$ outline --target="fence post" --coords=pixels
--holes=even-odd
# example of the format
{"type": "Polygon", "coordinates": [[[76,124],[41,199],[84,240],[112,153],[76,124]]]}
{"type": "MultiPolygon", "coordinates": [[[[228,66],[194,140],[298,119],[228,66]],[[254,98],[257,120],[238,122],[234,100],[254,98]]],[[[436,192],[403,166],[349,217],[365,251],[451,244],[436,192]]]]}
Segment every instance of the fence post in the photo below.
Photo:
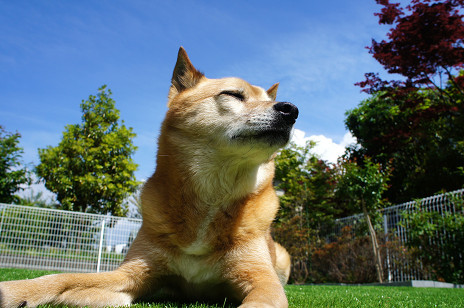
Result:
{"type": "Polygon", "coordinates": [[[389,255],[388,244],[388,221],[387,216],[384,211],[383,219],[384,221],[384,227],[385,241],[386,253],[386,257],[388,276],[388,282],[392,282],[392,277],[391,272],[389,255]]]}
{"type": "Polygon", "coordinates": [[[97,273],[100,272],[101,258],[104,235],[105,219],[103,219],[101,225],[100,239],[99,246],[98,256],[97,265],[97,269],[96,271],[97,273]]]}
{"type": "Polygon", "coordinates": [[[1,215],[0,228],[0,237],[1,235],[3,224],[4,215],[5,207],[4,208],[3,206],[1,215]]]}

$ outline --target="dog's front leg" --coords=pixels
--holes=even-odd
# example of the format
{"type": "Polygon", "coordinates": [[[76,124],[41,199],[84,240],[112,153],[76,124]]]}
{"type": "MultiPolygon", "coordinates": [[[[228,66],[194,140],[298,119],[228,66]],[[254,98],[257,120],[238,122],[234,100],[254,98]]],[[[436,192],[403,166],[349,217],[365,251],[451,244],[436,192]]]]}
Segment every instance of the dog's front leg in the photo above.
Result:
{"type": "Polygon", "coordinates": [[[242,304],[239,308],[259,308],[265,307],[274,308],[278,307],[280,308],[284,308],[288,307],[288,302],[283,289],[279,282],[275,283],[275,281],[257,281],[259,280],[253,282],[249,287],[249,291],[244,299],[242,304]]]}
{"type": "Polygon", "coordinates": [[[44,304],[62,304],[70,306],[88,306],[92,307],[125,306],[130,305],[133,300],[142,294],[145,285],[147,285],[147,281],[142,281],[149,279],[147,269],[138,261],[124,263],[119,269],[111,272],[80,274],[58,274],[50,275],[28,280],[10,281],[0,282],[0,307],[7,308],[13,308],[26,306],[33,307],[44,304]]]}
{"type": "Polygon", "coordinates": [[[59,274],[43,276],[38,278],[28,280],[6,281],[0,283],[0,306],[5,308],[10,307],[34,307],[44,304],[62,304],[74,306],[84,306],[88,305],[94,307],[130,305],[132,298],[131,294],[119,286],[115,286],[114,283],[104,285],[106,280],[108,282],[116,278],[121,284],[125,284],[123,275],[115,272],[110,273],[88,274],[59,274]]]}
{"type": "Polygon", "coordinates": [[[288,302],[282,285],[272,264],[271,258],[267,246],[264,241],[260,241],[259,245],[251,245],[245,248],[241,247],[230,254],[226,259],[226,267],[228,272],[226,276],[232,283],[235,289],[239,291],[239,296],[242,301],[240,308],[265,307],[282,308],[288,307],[288,302]]]}

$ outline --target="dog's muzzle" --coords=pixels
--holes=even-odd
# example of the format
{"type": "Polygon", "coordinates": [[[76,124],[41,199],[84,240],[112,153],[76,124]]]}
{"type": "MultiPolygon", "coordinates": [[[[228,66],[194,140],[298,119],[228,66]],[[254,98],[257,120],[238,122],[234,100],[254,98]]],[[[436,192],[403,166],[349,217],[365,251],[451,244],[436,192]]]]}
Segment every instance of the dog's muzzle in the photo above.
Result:
{"type": "Polygon", "coordinates": [[[288,102],[278,102],[273,106],[274,110],[278,112],[284,121],[289,125],[293,125],[298,117],[299,112],[298,108],[294,105],[288,102]]]}

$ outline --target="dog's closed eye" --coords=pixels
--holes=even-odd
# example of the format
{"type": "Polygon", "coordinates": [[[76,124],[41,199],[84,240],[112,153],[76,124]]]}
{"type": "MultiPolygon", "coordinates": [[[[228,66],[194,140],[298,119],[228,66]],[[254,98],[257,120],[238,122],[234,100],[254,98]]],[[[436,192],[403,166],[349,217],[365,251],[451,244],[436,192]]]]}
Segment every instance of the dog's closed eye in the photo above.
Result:
{"type": "Polygon", "coordinates": [[[225,90],[227,91],[223,91],[218,95],[225,95],[230,96],[241,101],[243,101],[245,100],[245,96],[242,92],[238,91],[233,91],[225,90]]]}

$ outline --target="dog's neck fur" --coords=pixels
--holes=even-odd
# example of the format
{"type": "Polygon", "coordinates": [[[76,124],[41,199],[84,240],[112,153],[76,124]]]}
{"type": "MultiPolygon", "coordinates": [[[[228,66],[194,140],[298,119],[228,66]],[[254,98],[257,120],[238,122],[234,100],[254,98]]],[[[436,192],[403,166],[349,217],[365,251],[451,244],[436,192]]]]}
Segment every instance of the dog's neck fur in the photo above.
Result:
{"type": "Polygon", "coordinates": [[[183,187],[183,192],[189,194],[189,200],[196,200],[198,206],[205,206],[211,208],[225,208],[239,201],[250,193],[259,191],[262,187],[271,182],[274,174],[274,163],[272,157],[260,161],[255,158],[238,157],[227,153],[220,153],[216,150],[205,151],[201,143],[196,151],[194,147],[185,150],[180,146],[181,142],[172,142],[166,149],[160,148],[158,159],[167,159],[171,161],[170,166],[178,170],[171,170],[173,174],[182,174],[181,182],[179,187],[183,187]]]}
{"type": "Polygon", "coordinates": [[[209,157],[197,157],[192,160],[189,167],[191,178],[191,182],[194,186],[195,193],[200,200],[209,206],[216,207],[227,206],[243,198],[253,192],[257,192],[273,174],[273,163],[269,161],[259,164],[241,159],[226,157],[209,157]]]}
{"type": "MultiPolygon", "coordinates": [[[[196,232],[195,240],[185,242],[181,240],[175,244],[189,255],[202,255],[208,253],[211,248],[208,238],[208,231],[211,224],[220,213],[233,216],[240,212],[241,207],[245,204],[246,198],[253,194],[258,194],[263,190],[272,186],[272,180],[274,172],[274,163],[272,159],[260,162],[255,159],[244,159],[240,157],[234,157],[225,153],[220,155],[212,150],[208,156],[204,148],[195,149],[195,147],[184,148],[179,140],[168,140],[162,135],[163,139],[158,150],[157,170],[152,180],[157,193],[167,196],[167,200],[173,196],[184,205],[186,217],[176,217],[181,221],[185,219],[193,219],[197,227],[193,230],[185,232],[196,232]]],[[[179,234],[180,238],[184,238],[183,234],[179,234]]],[[[194,234],[189,233],[189,239],[194,234]]]]}

